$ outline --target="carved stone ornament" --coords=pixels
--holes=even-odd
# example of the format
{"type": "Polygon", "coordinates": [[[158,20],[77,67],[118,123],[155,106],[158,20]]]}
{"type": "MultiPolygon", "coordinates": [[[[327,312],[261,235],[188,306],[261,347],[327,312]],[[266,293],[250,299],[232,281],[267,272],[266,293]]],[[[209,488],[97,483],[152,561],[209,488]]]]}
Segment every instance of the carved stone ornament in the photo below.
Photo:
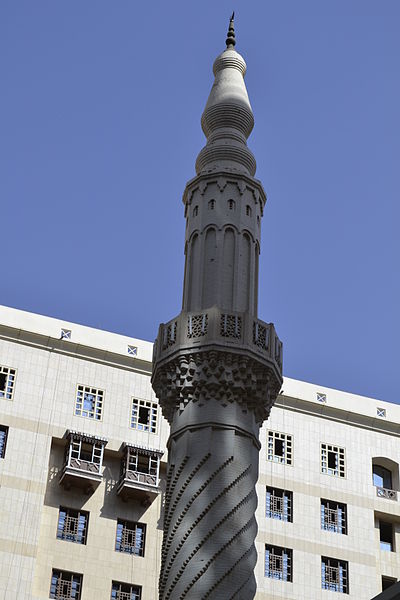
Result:
{"type": "Polygon", "coordinates": [[[170,423],[175,410],[183,411],[189,401],[206,403],[209,398],[219,401],[222,405],[236,402],[246,410],[254,411],[256,421],[261,423],[268,418],[271,407],[279,392],[280,382],[275,377],[271,368],[253,358],[224,351],[216,351],[212,350],[177,356],[166,364],[157,366],[153,376],[153,387],[160,401],[164,415],[170,423]]]}

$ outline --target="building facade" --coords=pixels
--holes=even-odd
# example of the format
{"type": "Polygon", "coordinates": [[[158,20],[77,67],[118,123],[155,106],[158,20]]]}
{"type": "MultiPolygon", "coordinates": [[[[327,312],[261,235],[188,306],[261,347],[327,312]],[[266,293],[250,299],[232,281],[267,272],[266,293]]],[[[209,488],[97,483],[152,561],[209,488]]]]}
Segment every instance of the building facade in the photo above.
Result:
{"type": "MultiPolygon", "coordinates": [[[[155,600],[158,596],[158,575],[160,567],[167,456],[166,443],[169,432],[150,384],[152,347],[151,343],[1,306],[0,315],[0,598],[36,600],[48,598],[89,600],[128,599],[155,600]]],[[[399,495],[400,406],[285,378],[283,390],[262,429],[258,479],[256,593],[258,600],[312,600],[348,597],[357,600],[369,600],[398,578],[400,571],[400,514],[399,495]]]]}

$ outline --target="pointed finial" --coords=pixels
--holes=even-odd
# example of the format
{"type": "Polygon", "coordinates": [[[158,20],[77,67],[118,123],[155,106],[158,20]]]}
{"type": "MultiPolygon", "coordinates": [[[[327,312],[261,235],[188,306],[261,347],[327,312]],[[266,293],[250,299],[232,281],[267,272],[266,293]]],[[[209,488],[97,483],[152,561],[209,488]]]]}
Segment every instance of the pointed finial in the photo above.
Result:
{"type": "Polygon", "coordinates": [[[226,44],[227,48],[234,47],[236,43],[235,37],[234,20],[234,11],[231,16],[227,35],[226,44]]]}

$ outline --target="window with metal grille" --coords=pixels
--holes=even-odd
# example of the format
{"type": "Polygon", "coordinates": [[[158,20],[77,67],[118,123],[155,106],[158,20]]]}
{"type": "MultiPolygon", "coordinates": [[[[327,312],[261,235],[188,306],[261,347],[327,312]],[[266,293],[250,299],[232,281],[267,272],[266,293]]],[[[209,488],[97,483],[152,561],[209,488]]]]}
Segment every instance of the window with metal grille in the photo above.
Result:
{"type": "Polygon", "coordinates": [[[292,451],[293,445],[292,440],[292,436],[287,434],[269,430],[267,434],[267,460],[284,464],[291,465],[292,463],[292,451]]]}
{"type": "Polygon", "coordinates": [[[147,431],[152,433],[156,433],[157,425],[158,404],[148,401],[132,398],[131,422],[129,427],[143,431],[147,431]]]}
{"type": "Polygon", "coordinates": [[[77,385],[77,392],[75,410],[75,415],[76,415],[96,420],[101,420],[104,395],[104,391],[102,390],[82,385],[77,385]]]}
{"type": "Polygon", "coordinates": [[[6,426],[0,425],[0,458],[4,458],[5,456],[8,433],[8,429],[10,429],[6,426]]]}
{"type": "Polygon", "coordinates": [[[13,400],[13,393],[15,384],[16,370],[5,366],[0,366],[0,398],[3,398],[7,400],[13,400]]]}
{"type": "Polygon", "coordinates": [[[81,544],[86,544],[89,512],[87,512],[64,507],[60,507],[57,531],[57,538],[63,540],[69,541],[81,544]]]}
{"type": "Polygon", "coordinates": [[[57,600],[80,600],[81,596],[82,582],[82,575],[75,573],[53,569],[52,574],[49,598],[57,600]]]}
{"type": "Polygon", "coordinates": [[[265,549],[265,576],[271,578],[291,582],[292,580],[292,550],[287,548],[280,547],[266,544],[265,549]]]}
{"type": "Polygon", "coordinates": [[[321,559],[321,575],[322,589],[349,594],[348,568],[348,563],[349,562],[322,556],[321,559]]]}
{"type": "Polygon", "coordinates": [[[142,588],[139,586],[113,581],[112,583],[111,600],[141,600],[141,594],[142,588]]]}
{"type": "Polygon", "coordinates": [[[292,513],[293,495],[291,491],[281,489],[267,486],[266,491],[266,517],[289,522],[292,522],[292,513]]]}
{"type": "Polygon", "coordinates": [[[143,557],[145,550],[145,542],[146,526],[145,524],[122,520],[118,520],[117,525],[115,551],[132,554],[143,557]]]}
{"type": "Polygon", "coordinates": [[[321,529],[328,531],[335,532],[333,533],[347,534],[347,508],[346,504],[340,503],[325,499],[321,499],[321,529]]]}
{"type": "Polygon", "coordinates": [[[345,478],[345,449],[335,446],[323,443],[321,445],[321,472],[327,474],[338,477],[345,478]]]}

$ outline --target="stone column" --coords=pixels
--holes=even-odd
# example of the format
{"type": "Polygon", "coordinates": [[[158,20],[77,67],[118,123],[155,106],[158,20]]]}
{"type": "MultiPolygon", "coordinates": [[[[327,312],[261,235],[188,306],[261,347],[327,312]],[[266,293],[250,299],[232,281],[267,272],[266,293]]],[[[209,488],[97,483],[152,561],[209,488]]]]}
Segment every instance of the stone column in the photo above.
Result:
{"type": "Polygon", "coordinates": [[[171,429],[168,445],[168,476],[165,500],[164,532],[159,590],[160,600],[192,599],[251,600],[256,592],[254,569],[257,557],[254,542],[257,531],[255,516],[257,501],[255,486],[258,476],[259,430],[279,392],[282,380],[282,345],[272,325],[257,319],[258,273],[258,257],[260,249],[260,224],[266,199],[261,183],[254,178],[256,164],[246,142],[253,126],[253,117],[243,78],[246,68],[244,60],[235,50],[233,23],[231,19],[226,49],[214,62],[215,81],[202,118],[202,126],[208,142],[196,161],[197,176],[187,184],[183,198],[187,222],[185,247],[186,259],[182,311],[179,316],[160,327],[154,350],[152,384],[171,429]]]}

